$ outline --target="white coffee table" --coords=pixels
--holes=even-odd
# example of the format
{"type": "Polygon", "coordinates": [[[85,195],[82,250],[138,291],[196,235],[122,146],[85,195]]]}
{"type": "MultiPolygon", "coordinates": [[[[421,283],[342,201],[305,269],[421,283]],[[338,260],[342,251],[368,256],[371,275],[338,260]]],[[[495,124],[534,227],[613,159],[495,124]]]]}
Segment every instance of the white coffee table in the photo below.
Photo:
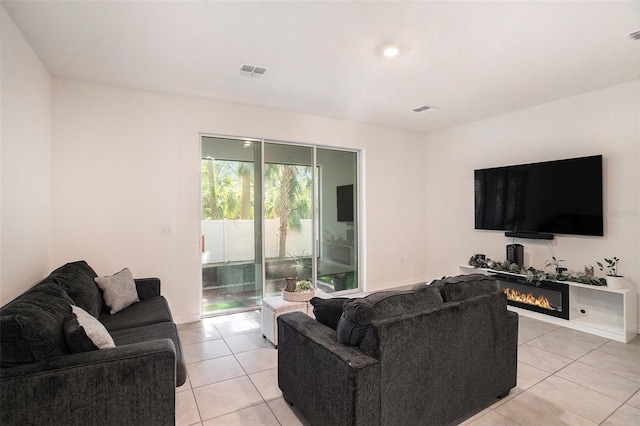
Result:
{"type": "MultiPolygon", "coordinates": [[[[313,307],[309,301],[303,302],[292,302],[284,300],[281,296],[270,297],[264,298],[262,302],[262,311],[261,315],[262,321],[262,335],[277,347],[277,317],[282,314],[290,312],[294,312],[298,311],[314,318],[313,307]]],[[[321,290],[316,289],[314,296],[325,299],[332,297],[330,293],[326,293],[321,290]]]]}
{"type": "Polygon", "coordinates": [[[294,302],[286,301],[280,296],[264,298],[262,302],[262,335],[275,345],[277,348],[277,317],[282,314],[297,311],[302,312],[308,315],[312,315],[312,310],[313,308],[309,302],[294,302]]]}

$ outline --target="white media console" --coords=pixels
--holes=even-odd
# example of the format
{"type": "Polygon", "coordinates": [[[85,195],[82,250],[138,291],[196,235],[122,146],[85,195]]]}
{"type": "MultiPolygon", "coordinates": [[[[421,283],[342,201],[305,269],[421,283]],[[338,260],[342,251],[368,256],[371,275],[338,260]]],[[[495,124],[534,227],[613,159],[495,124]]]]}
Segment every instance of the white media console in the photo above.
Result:
{"type": "MultiPolygon", "coordinates": [[[[630,285],[625,289],[613,289],[606,286],[596,286],[567,281],[557,281],[569,285],[569,319],[567,320],[512,306],[507,308],[524,316],[574,329],[625,343],[630,341],[636,336],[637,318],[637,312],[636,289],[630,285]]],[[[494,274],[512,275],[522,277],[522,275],[476,268],[468,265],[459,265],[460,274],[482,273],[487,275],[494,274]]]]}

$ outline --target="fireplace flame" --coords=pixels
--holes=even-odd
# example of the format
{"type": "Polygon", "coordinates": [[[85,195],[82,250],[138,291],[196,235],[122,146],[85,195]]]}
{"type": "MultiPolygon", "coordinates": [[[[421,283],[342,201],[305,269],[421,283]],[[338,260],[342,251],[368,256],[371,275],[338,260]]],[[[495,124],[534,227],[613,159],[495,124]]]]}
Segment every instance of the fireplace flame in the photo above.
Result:
{"type": "Polygon", "coordinates": [[[522,293],[516,290],[508,288],[504,288],[504,292],[506,295],[508,300],[521,303],[535,306],[546,309],[553,310],[553,308],[550,303],[548,299],[542,295],[537,297],[534,296],[530,293],[522,293]]]}

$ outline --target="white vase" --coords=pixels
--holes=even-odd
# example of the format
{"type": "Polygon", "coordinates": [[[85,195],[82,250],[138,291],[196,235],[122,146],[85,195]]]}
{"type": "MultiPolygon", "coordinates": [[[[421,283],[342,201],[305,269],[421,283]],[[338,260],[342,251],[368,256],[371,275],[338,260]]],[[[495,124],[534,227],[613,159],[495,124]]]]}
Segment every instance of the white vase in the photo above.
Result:
{"type": "Polygon", "coordinates": [[[614,289],[624,289],[628,288],[628,286],[626,278],[621,276],[606,276],[607,287],[614,289]]]}

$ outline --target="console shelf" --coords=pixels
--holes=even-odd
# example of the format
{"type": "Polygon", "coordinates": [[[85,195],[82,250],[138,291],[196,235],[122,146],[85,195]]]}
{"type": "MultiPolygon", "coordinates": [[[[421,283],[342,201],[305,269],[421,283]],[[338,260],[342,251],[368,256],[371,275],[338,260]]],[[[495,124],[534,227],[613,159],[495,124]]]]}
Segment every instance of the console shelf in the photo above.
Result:
{"type": "MultiPolygon", "coordinates": [[[[568,281],[557,281],[569,285],[569,320],[562,319],[516,307],[511,306],[507,308],[521,315],[596,335],[625,343],[633,339],[636,335],[637,310],[636,301],[636,289],[631,286],[625,289],[614,289],[604,286],[594,286],[568,281]]],[[[524,275],[486,269],[474,268],[468,265],[460,265],[458,271],[462,274],[481,273],[486,275],[499,274],[506,276],[522,277],[524,275]]]]}

